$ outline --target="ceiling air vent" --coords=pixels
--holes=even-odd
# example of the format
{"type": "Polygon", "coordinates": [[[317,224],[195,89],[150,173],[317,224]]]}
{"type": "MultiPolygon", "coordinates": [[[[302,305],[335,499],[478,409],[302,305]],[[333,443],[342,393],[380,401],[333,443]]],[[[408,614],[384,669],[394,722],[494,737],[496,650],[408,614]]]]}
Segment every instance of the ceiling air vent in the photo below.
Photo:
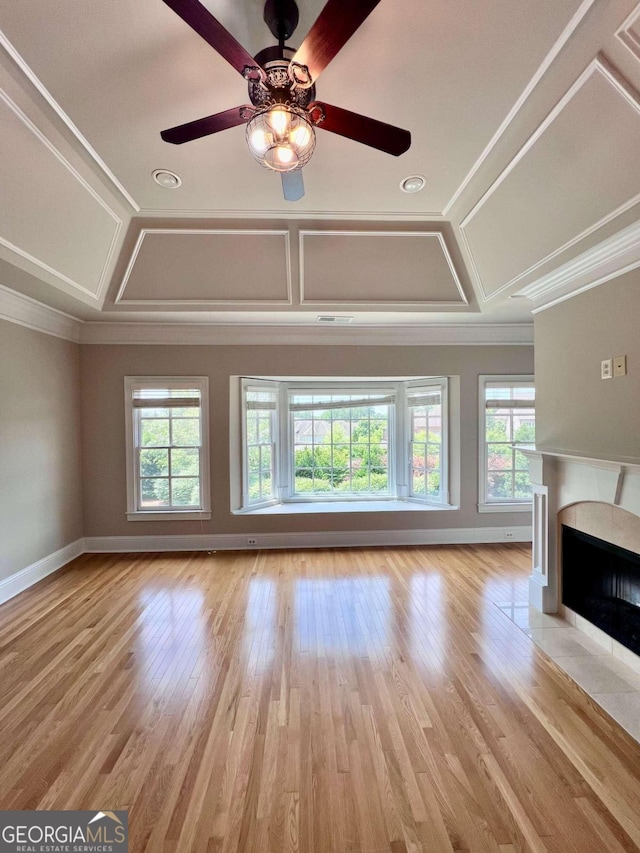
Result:
{"type": "Polygon", "coordinates": [[[353,316],[337,315],[319,315],[316,320],[321,323],[334,324],[349,324],[354,320],[353,316]]]}

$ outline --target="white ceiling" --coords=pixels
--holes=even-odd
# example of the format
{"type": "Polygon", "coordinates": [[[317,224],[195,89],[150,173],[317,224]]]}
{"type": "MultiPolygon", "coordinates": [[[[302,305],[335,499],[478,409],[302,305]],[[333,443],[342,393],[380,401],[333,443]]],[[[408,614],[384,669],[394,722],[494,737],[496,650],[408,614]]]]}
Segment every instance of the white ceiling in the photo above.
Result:
{"type": "MultiPolygon", "coordinates": [[[[242,126],[177,147],[162,142],[160,130],[248,102],[245,80],[160,0],[57,0],[31,0],[0,7],[0,285],[90,322],[166,322],[277,326],[316,324],[317,314],[346,313],[355,318],[345,335],[359,325],[393,327],[531,324],[531,309],[589,285],[635,261],[640,202],[640,4],[635,0],[466,0],[446,4],[432,0],[382,1],[317,82],[317,99],[411,130],[412,148],[398,159],[319,129],[316,151],[304,171],[306,196],[296,204],[283,201],[279,178],[251,160],[242,126]],[[157,167],[176,171],[184,182],[178,190],[163,190],[151,178],[157,167]],[[426,177],[426,189],[415,196],[400,192],[400,179],[415,172],[426,177]]],[[[205,0],[208,8],[252,54],[272,43],[259,0],[205,0]]],[[[300,24],[290,43],[297,47],[323,7],[323,0],[300,0],[300,24]]]]}

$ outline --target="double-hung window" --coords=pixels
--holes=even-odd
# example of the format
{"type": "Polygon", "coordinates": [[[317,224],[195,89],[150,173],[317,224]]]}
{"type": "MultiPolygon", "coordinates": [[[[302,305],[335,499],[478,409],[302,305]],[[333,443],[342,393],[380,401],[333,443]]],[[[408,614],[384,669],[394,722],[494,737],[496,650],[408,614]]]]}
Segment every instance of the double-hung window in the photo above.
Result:
{"type": "Polygon", "coordinates": [[[210,517],[208,437],[208,379],[204,377],[125,377],[125,390],[127,469],[127,513],[129,520],[141,520],[179,518],[184,519],[210,517]]]}
{"type": "Polygon", "coordinates": [[[447,503],[447,473],[448,445],[446,427],[446,397],[447,383],[437,380],[429,384],[410,385],[406,392],[406,402],[409,431],[410,466],[410,482],[409,495],[415,499],[431,500],[440,503],[447,503]]]}
{"type": "Polygon", "coordinates": [[[535,386],[532,376],[511,376],[507,377],[481,376],[480,381],[480,511],[508,511],[531,508],[532,493],[527,460],[522,450],[535,448],[535,386]]]}
{"type": "Polygon", "coordinates": [[[258,385],[245,384],[243,398],[243,502],[245,506],[267,505],[277,502],[276,471],[276,442],[278,427],[277,419],[279,391],[278,386],[263,382],[258,385]]]}
{"type": "Polygon", "coordinates": [[[291,504],[365,501],[374,502],[403,500],[444,506],[448,504],[447,378],[399,381],[395,380],[300,380],[248,378],[241,381],[243,481],[241,509],[248,511],[273,504],[291,504]]]}

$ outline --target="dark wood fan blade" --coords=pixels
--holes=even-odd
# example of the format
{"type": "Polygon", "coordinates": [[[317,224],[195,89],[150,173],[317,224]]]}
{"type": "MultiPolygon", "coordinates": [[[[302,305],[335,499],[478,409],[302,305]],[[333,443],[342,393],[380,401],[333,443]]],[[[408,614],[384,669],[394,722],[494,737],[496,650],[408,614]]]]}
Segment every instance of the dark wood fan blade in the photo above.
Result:
{"type": "Polygon", "coordinates": [[[164,141],[174,144],[182,144],[241,124],[246,123],[251,112],[251,108],[243,107],[236,107],[226,111],[196,120],[162,131],[161,136],[164,141]]]}
{"type": "Polygon", "coordinates": [[[257,68],[255,60],[215,17],[197,0],[163,0],[174,11],[198,34],[239,72],[243,74],[245,68],[257,68]]]}
{"type": "Polygon", "coordinates": [[[284,199],[288,201],[299,201],[304,195],[304,184],[301,169],[293,171],[281,173],[281,177],[284,199]]]}
{"type": "Polygon", "coordinates": [[[307,108],[313,115],[315,110],[324,113],[324,119],[318,123],[317,127],[338,134],[395,156],[398,156],[408,150],[411,144],[411,136],[410,132],[365,116],[322,102],[314,102],[307,108]]]}
{"type": "Polygon", "coordinates": [[[293,58],[294,62],[308,67],[313,82],[346,43],[378,4],[381,0],[328,0],[325,6],[293,58]]]}

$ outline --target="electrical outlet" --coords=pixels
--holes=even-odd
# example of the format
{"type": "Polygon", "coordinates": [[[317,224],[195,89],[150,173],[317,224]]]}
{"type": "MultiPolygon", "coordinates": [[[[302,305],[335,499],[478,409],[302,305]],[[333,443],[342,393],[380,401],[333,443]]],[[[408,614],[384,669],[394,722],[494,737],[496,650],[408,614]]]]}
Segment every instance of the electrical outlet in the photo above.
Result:
{"type": "Polygon", "coordinates": [[[613,359],[609,358],[601,361],[601,379],[609,379],[613,378],[613,359]]]}
{"type": "Polygon", "coordinates": [[[626,361],[626,355],[614,357],[613,362],[613,376],[618,377],[625,376],[627,372],[626,361]]]}
{"type": "Polygon", "coordinates": [[[257,539],[255,538],[247,538],[247,545],[256,545],[257,543],[257,539]]]}
{"type": "Polygon", "coordinates": [[[514,538],[514,534],[513,531],[504,531],[504,535],[505,539],[512,539],[514,538]]]}

